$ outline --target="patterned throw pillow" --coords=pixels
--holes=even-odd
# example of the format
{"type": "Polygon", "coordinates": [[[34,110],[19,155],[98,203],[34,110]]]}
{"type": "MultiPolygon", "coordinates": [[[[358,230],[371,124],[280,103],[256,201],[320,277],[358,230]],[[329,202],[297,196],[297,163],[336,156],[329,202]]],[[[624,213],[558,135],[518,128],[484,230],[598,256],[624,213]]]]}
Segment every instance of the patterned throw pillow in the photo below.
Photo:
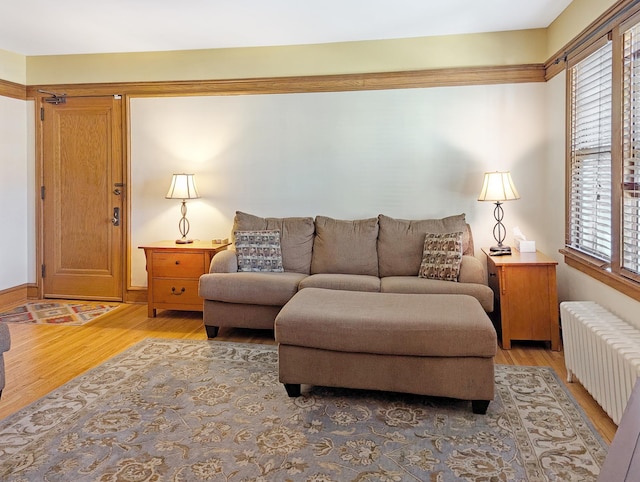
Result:
{"type": "Polygon", "coordinates": [[[439,234],[426,233],[423,252],[423,257],[418,276],[422,278],[451,281],[457,281],[459,275],[462,258],[462,240],[463,232],[457,232],[453,233],[439,234]]]}
{"type": "Polygon", "coordinates": [[[280,243],[280,232],[276,230],[265,230],[261,231],[235,231],[235,243],[238,262],[238,271],[245,272],[283,272],[282,257],[280,243]]]}

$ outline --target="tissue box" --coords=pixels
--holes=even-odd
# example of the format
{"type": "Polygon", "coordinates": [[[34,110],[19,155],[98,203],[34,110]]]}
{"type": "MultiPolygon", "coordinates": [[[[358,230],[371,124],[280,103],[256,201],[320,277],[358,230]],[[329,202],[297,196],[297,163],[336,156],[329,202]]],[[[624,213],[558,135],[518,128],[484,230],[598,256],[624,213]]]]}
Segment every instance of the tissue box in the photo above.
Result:
{"type": "Polygon", "coordinates": [[[519,251],[523,253],[526,252],[536,252],[535,241],[527,240],[522,240],[516,239],[515,241],[516,247],[519,251]]]}

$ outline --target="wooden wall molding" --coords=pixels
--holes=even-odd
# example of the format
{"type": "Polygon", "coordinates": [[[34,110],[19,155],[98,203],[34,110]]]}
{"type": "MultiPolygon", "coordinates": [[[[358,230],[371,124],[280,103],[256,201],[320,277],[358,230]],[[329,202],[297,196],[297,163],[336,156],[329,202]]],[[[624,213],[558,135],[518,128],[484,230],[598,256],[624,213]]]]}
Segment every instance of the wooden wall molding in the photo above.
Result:
{"type": "Polygon", "coordinates": [[[25,86],[0,79],[0,95],[24,100],[39,97],[38,89],[61,92],[76,96],[124,94],[132,96],[144,96],[237,95],[374,90],[516,83],[548,81],[566,69],[565,60],[567,53],[573,52],[590,39],[611,29],[621,16],[630,16],[640,11],[640,0],[619,0],[543,64],[525,64],[506,66],[469,67],[373,73],[283,77],[218,80],[158,81],[109,83],[53,84],[25,86]]]}
{"type": "Polygon", "coordinates": [[[239,95],[326,92],[375,90],[497,84],[533,82],[545,82],[545,72],[543,64],[527,64],[523,65],[441,69],[397,72],[263,78],[191,81],[173,81],[45,85],[29,86],[27,90],[27,97],[32,98],[40,96],[38,89],[49,91],[63,92],[71,96],[109,95],[120,94],[136,97],[155,96],[239,95]]]}
{"type": "Polygon", "coordinates": [[[0,307],[4,308],[5,307],[9,307],[18,304],[26,302],[28,298],[28,284],[24,284],[19,286],[14,287],[0,291],[0,307]]]}
{"type": "Polygon", "coordinates": [[[3,80],[0,79],[0,96],[8,97],[23,100],[27,100],[27,87],[23,85],[3,80]]]}
{"type": "Polygon", "coordinates": [[[124,302],[129,303],[146,304],[148,300],[147,288],[137,287],[130,287],[125,291],[124,302]]]}

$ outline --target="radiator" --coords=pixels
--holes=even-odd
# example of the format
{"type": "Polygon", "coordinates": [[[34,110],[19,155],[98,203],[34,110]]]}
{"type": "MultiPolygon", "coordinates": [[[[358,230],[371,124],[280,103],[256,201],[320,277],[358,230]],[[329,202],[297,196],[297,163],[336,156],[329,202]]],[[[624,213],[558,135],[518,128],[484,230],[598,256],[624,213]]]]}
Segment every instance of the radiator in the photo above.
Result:
{"type": "Polygon", "coordinates": [[[578,302],[564,302],[560,304],[564,353],[569,383],[576,377],[614,422],[618,425],[632,392],[636,379],[640,374],[640,329],[626,322],[594,302],[582,301],[578,302]]]}

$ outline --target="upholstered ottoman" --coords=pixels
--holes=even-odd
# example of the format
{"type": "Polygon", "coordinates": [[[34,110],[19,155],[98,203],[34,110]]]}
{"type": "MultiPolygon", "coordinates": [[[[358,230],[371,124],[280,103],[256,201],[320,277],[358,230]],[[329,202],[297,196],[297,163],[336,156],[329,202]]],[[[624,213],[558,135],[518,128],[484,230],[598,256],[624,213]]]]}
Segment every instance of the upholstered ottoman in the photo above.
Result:
{"type": "Polygon", "coordinates": [[[497,336],[491,321],[477,300],[469,295],[438,295],[359,292],[306,288],[298,292],[282,309],[275,320],[275,338],[279,346],[279,378],[290,396],[300,396],[301,384],[392,391],[471,400],[473,413],[485,413],[490,402],[494,397],[494,359],[497,349],[497,336]]]}

